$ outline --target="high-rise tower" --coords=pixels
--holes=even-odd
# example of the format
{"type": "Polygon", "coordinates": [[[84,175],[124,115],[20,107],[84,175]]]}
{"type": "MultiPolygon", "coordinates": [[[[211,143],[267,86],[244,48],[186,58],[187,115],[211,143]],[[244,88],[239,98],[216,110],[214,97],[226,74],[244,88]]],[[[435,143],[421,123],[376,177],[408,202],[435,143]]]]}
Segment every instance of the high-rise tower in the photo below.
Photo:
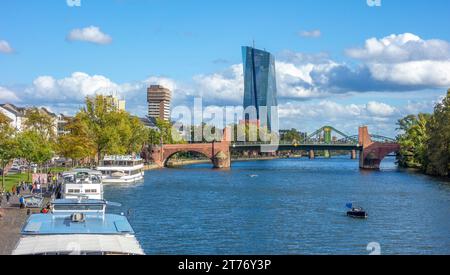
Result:
{"type": "Polygon", "coordinates": [[[148,112],[149,117],[162,119],[168,121],[170,120],[170,111],[171,95],[171,91],[163,86],[157,85],[152,85],[147,89],[148,112]]]}
{"type": "MultiPolygon", "coordinates": [[[[267,126],[268,130],[272,131],[274,126],[273,123],[278,123],[278,113],[277,90],[275,64],[275,58],[271,53],[251,47],[242,47],[244,74],[244,108],[251,106],[255,107],[256,111],[256,119],[261,127],[267,126]]],[[[245,119],[248,120],[247,116],[245,119]]]]}

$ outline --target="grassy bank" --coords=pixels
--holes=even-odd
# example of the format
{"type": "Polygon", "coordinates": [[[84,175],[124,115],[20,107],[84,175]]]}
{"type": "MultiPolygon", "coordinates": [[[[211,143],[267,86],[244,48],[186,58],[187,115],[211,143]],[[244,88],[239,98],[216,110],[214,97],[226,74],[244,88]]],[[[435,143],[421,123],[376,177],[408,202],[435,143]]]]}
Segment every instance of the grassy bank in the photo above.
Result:
{"type": "MultiPolygon", "coordinates": [[[[22,173],[12,174],[13,173],[8,174],[5,178],[5,185],[4,187],[5,191],[11,191],[12,187],[19,184],[22,181],[28,182],[28,175],[27,171],[22,173]]],[[[55,168],[50,168],[48,171],[52,173],[56,173],[63,172],[69,170],[66,168],[61,167],[57,167],[55,168]]],[[[0,188],[1,186],[1,176],[0,178],[0,188]]],[[[45,173],[45,171],[42,172],[45,173]]],[[[31,179],[31,174],[30,177],[31,179]]]]}
{"type": "MultiPolygon", "coordinates": [[[[23,173],[21,174],[8,174],[5,178],[5,183],[4,190],[7,191],[11,191],[12,187],[15,185],[16,185],[22,181],[27,181],[28,177],[28,175],[27,173],[23,173]]],[[[1,177],[0,179],[0,185],[1,183],[1,177]]]]}

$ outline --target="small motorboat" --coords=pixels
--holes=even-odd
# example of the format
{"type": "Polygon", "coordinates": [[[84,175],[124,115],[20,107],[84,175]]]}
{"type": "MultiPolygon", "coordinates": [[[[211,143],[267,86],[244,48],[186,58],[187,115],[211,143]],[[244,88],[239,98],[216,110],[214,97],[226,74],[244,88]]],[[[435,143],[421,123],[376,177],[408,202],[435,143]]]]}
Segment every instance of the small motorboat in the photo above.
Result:
{"type": "Polygon", "coordinates": [[[368,217],[368,215],[366,211],[361,207],[353,207],[353,205],[354,204],[350,203],[348,205],[347,203],[347,208],[352,209],[348,211],[347,212],[347,216],[354,218],[363,219],[367,219],[368,217]]]}
{"type": "Polygon", "coordinates": [[[354,218],[367,219],[368,217],[368,215],[365,210],[359,207],[355,207],[357,208],[352,208],[351,210],[347,212],[347,216],[354,218]]]}

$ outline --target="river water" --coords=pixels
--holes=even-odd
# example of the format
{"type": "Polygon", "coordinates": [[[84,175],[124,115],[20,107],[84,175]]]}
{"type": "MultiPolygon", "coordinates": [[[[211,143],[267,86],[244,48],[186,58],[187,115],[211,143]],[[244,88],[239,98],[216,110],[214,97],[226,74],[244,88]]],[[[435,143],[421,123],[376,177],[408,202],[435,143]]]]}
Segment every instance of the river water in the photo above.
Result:
{"type": "Polygon", "coordinates": [[[263,161],[235,162],[229,171],[212,170],[209,164],[193,165],[177,169],[147,170],[144,183],[133,185],[105,186],[105,199],[122,203],[122,207],[110,211],[130,213],[129,218],[138,238],[147,254],[296,254],[368,254],[367,245],[374,242],[379,243],[381,254],[450,254],[450,183],[423,175],[397,168],[392,157],[383,162],[381,171],[359,171],[358,162],[344,157],[327,159],[286,159],[263,161]],[[368,220],[358,220],[347,217],[345,205],[350,201],[365,208],[369,214],[368,220]]]}

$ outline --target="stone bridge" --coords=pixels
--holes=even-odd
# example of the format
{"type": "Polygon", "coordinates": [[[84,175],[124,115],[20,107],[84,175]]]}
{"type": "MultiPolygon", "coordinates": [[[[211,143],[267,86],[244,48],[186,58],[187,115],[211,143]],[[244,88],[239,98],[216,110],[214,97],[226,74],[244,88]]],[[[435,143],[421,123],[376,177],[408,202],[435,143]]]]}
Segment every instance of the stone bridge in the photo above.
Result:
{"type": "MultiPolygon", "coordinates": [[[[246,150],[256,152],[261,151],[262,144],[253,144],[249,143],[235,144],[231,144],[231,130],[227,127],[224,131],[223,140],[220,142],[191,144],[178,144],[158,146],[152,148],[151,155],[154,163],[161,167],[165,167],[169,159],[178,152],[196,152],[207,156],[212,162],[215,168],[229,168],[231,165],[231,150],[246,150]]],[[[398,143],[377,142],[373,142],[369,133],[367,126],[360,126],[358,136],[358,144],[342,144],[335,145],[325,144],[280,144],[276,146],[277,151],[290,150],[305,150],[310,152],[310,157],[314,154],[314,150],[347,150],[352,151],[352,158],[356,158],[356,151],[360,152],[359,168],[364,169],[379,169],[381,161],[389,154],[400,151],[400,147],[398,143]]]]}
{"type": "Polygon", "coordinates": [[[362,147],[362,151],[360,153],[359,165],[361,169],[379,169],[381,161],[388,155],[392,153],[400,151],[400,145],[396,143],[387,143],[373,142],[369,133],[367,126],[360,126],[358,135],[359,143],[362,147]]]}
{"type": "Polygon", "coordinates": [[[224,129],[223,140],[220,142],[207,143],[187,144],[170,144],[166,145],[154,147],[151,152],[151,155],[154,162],[156,164],[160,167],[165,167],[168,161],[171,157],[177,153],[184,152],[196,152],[204,155],[208,157],[212,162],[215,168],[229,168],[231,165],[230,143],[231,137],[231,133],[228,127],[224,129]]]}

